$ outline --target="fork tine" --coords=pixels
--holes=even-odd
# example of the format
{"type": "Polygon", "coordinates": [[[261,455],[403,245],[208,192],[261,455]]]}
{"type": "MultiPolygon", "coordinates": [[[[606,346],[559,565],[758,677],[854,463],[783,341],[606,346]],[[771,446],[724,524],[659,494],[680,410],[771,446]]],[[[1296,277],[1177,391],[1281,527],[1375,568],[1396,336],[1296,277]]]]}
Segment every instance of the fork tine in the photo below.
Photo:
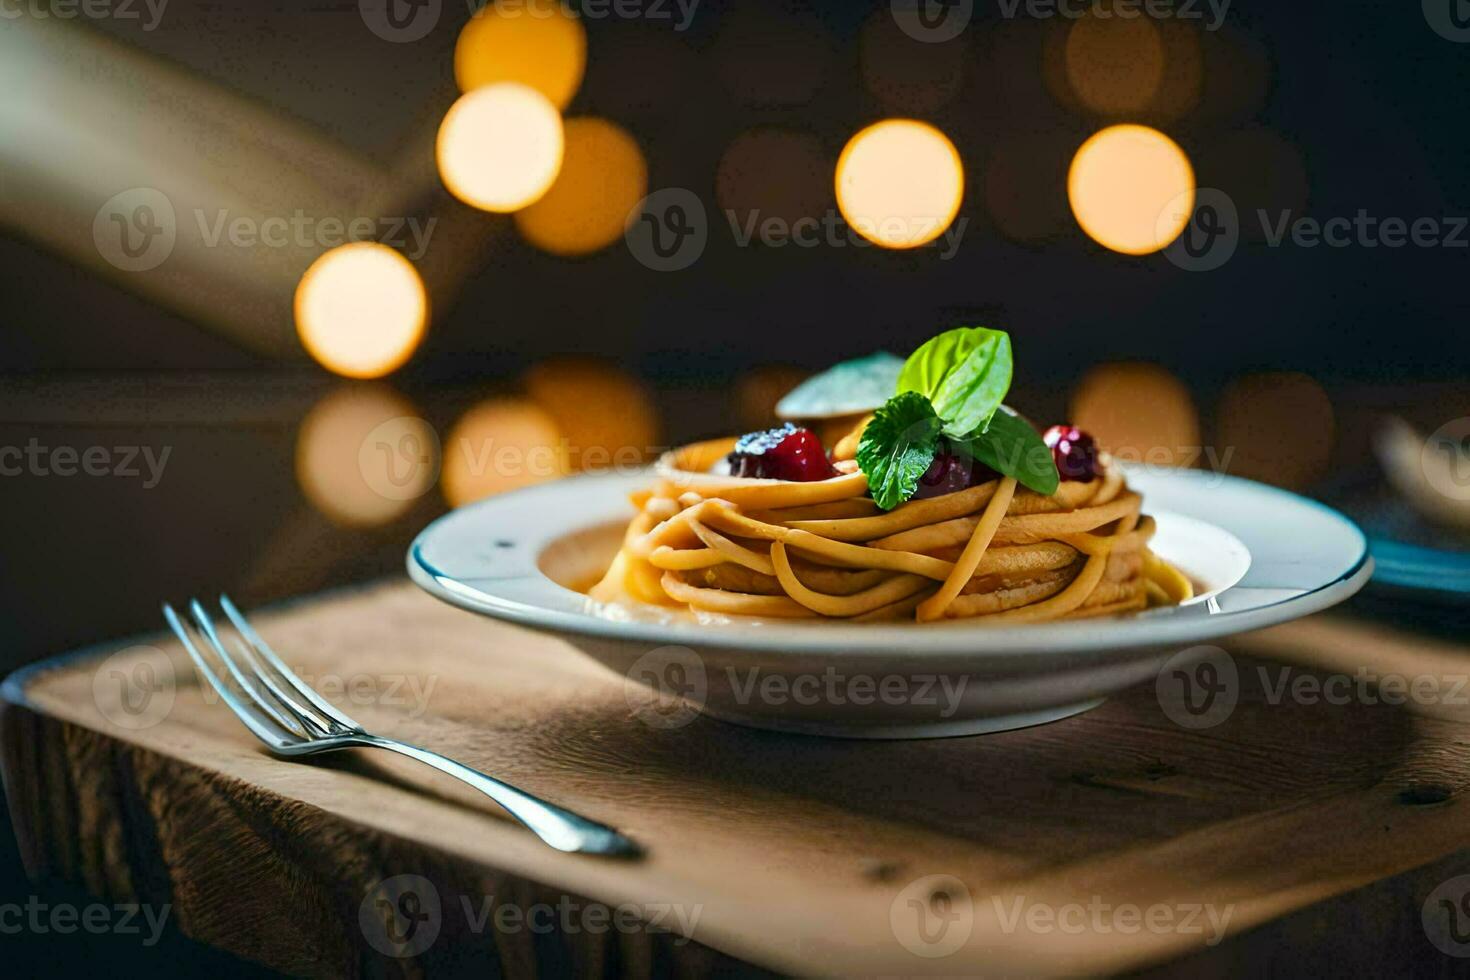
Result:
{"type": "Polygon", "coordinates": [[[237,681],[266,711],[275,717],[288,729],[294,726],[307,738],[331,734],[329,727],[274,683],[271,678],[260,671],[253,658],[245,654],[239,654],[246,664],[243,671],[226,647],[207,612],[197,599],[190,599],[190,610],[196,623],[207,638],[217,654],[226,664],[237,681]],[[265,686],[267,693],[261,690],[261,683],[265,686]]]}
{"type": "Polygon", "coordinates": [[[162,610],[166,620],[201,674],[243,724],[264,743],[272,747],[280,747],[296,743],[300,737],[270,718],[240,701],[209,665],[194,644],[192,636],[169,603],[163,603],[162,610]]]}
{"type": "Polygon", "coordinates": [[[223,643],[207,614],[197,600],[191,598],[189,606],[193,621],[183,620],[214,652],[216,656],[226,667],[241,691],[258,709],[263,712],[282,729],[296,738],[311,737],[312,729],[297,718],[288,716],[283,707],[260,689],[260,685],[242,671],[223,643]]]}
{"type": "Polygon", "coordinates": [[[284,681],[323,714],[346,728],[361,731],[363,727],[338,709],[297,676],[259,635],[239,611],[227,595],[221,594],[220,604],[237,631],[251,648],[253,653],[269,664],[284,681]]]}
{"type": "Polygon", "coordinates": [[[315,730],[287,706],[263,690],[254,673],[247,674],[228,650],[207,613],[196,599],[190,599],[192,622],[184,620],[197,635],[201,636],[217,657],[228,669],[241,691],[260,710],[269,716],[277,725],[297,739],[315,737],[315,730]]]}

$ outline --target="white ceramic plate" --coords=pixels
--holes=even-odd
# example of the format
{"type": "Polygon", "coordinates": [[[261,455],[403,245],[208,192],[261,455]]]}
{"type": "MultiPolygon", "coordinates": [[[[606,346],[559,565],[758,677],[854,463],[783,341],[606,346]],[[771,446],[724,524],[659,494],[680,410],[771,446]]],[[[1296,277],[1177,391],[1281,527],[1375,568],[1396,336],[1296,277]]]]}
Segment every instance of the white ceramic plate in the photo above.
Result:
{"type": "Polygon", "coordinates": [[[1198,471],[1131,469],[1127,478],[1159,525],[1152,548],[1194,578],[1201,594],[1186,605],[1111,618],[998,628],[958,621],[935,624],[763,620],[697,621],[688,614],[645,607],[609,614],[578,592],[607,568],[632,512],[626,494],[651,482],[650,473],[583,476],[491,498],[454,511],[425,528],[410,547],[407,564],[412,579],[434,596],[472,611],[556,634],[628,680],[629,705],[652,723],[669,724],[696,709],[736,722],[774,729],[854,737],[920,737],[996,731],[1054,720],[1093,707],[1109,694],[1152,678],[1172,653],[1210,640],[1299,618],[1341,602],[1362,587],[1372,572],[1363,534],[1344,516],[1311,500],[1251,482],[1198,471]]]}

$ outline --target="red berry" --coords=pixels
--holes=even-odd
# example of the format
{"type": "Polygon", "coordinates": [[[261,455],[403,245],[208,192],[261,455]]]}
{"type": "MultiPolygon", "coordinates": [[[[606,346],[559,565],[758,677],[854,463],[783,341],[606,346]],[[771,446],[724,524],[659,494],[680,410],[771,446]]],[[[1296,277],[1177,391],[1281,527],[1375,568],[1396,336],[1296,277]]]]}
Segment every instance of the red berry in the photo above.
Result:
{"type": "Polygon", "coordinates": [[[1062,481],[1091,482],[1099,476],[1101,470],[1096,443],[1092,436],[1072,425],[1054,425],[1044,432],[1043,440],[1050,450],[1062,481]]]}
{"type": "Polygon", "coordinates": [[[912,499],[923,499],[936,497],[966,489],[997,478],[997,473],[970,456],[956,453],[950,444],[942,442],[932,463],[921,478],[912,499]]]}
{"type": "Polygon", "coordinates": [[[737,442],[735,449],[727,458],[730,474],[739,477],[775,479],[799,482],[811,482],[830,478],[837,475],[818,437],[811,430],[797,427],[788,422],[783,426],[742,436],[737,442]]]}

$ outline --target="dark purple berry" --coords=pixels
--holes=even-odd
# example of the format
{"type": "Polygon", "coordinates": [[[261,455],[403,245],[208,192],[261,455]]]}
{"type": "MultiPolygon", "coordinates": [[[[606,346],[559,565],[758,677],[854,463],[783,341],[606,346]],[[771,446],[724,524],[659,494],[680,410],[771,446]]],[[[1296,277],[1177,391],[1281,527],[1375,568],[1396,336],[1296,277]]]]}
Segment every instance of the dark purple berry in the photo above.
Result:
{"type": "Polygon", "coordinates": [[[1097,445],[1092,436],[1072,425],[1054,425],[1044,432],[1043,441],[1050,448],[1061,479],[1065,481],[1090,482],[1098,478],[1101,470],[1097,445]]]}
{"type": "Polygon", "coordinates": [[[973,487],[997,478],[998,474],[972,457],[955,452],[951,444],[942,441],[932,463],[921,478],[912,499],[925,499],[940,496],[973,487]]]}

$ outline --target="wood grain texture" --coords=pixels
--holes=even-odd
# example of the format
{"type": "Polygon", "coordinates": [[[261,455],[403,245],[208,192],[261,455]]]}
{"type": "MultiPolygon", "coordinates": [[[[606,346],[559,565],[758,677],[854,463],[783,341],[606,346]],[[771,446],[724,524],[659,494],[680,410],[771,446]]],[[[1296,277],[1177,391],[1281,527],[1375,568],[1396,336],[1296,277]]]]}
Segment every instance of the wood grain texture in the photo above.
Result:
{"type": "Polygon", "coordinates": [[[186,934],[292,973],[317,976],[473,971],[484,974],[700,975],[762,969],[809,974],[1069,975],[1186,969],[1191,976],[1324,960],[1352,973],[1458,972],[1426,938],[1419,911],[1434,886],[1469,869],[1470,708],[1435,703],[1427,714],[1384,703],[1272,700],[1283,661],[1293,677],[1374,670],[1454,679],[1470,670],[1470,650],[1323,617],[1226,642],[1240,670],[1241,702],[1223,725],[1188,731],[1166,718],[1150,685],[1055,725],[983,737],[909,742],[862,742],[776,735],[701,718],[672,730],[646,726],[630,706],[621,682],[555,639],[473,617],[396,583],[297,604],[252,618],[289,662],[370,729],[429,746],[626,831],[649,849],[640,862],[587,859],[549,851],[476,794],[405,759],[359,752],[306,763],[271,759],[199,684],[180,648],[160,638],[110,660],[111,648],[57,662],[9,684],[3,722],[4,775],[23,855],[33,873],[57,874],[117,900],[167,902],[186,934]],[[412,959],[383,955],[360,916],[381,882],[402,874],[429,881],[439,900],[436,940],[412,959]],[[123,701],[129,669],[151,660],[174,698],[160,718],[123,701]],[[1178,923],[1196,905],[1229,916],[1220,942],[1207,925],[1129,928],[1126,906],[1168,909],[1178,923]],[[915,930],[945,914],[968,938],[944,957],[915,930]],[[657,921],[674,933],[632,924],[595,929],[600,909],[657,921]],[[542,929],[504,918],[543,908],[542,929]],[[1084,916],[1047,927],[1045,915],[1084,916]]]}

